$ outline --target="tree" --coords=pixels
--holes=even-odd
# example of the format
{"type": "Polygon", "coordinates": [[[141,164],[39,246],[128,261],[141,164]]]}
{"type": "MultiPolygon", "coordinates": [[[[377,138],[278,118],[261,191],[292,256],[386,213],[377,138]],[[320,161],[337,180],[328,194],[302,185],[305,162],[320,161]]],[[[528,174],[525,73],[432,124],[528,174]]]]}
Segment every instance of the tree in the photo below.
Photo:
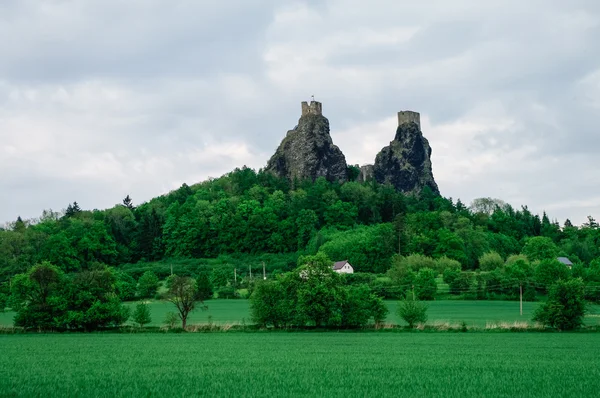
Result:
{"type": "Polygon", "coordinates": [[[123,205],[129,209],[129,210],[133,211],[135,208],[133,205],[132,199],[131,199],[129,195],[127,195],[123,200],[123,205]]]}
{"type": "Polygon", "coordinates": [[[569,269],[562,263],[555,259],[545,259],[536,264],[534,272],[535,281],[540,286],[543,291],[547,291],[551,285],[555,283],[559,280],[565,280],[569,278],[569,269]]]}
{"type": "Polygon", "coordinates": [[[584,295],[584,283],[580,278],[568,280],[560,280],[550,288],[547,301],[539,307],[534,313],[533,320],[547,326],[561,330],[572,330],[578,328],[582,325],[586,310],[586,305],[584,295]]]}
{"type": "Polygon", "coordinates": [[[398,308],[398,314],[406,323],[407,321],[409,327],[413,328],[415,324],[420,323],[425,323],[427,320],[427,315],[428,305],[420,301],[411,298],[407,298],[401,302],[398,308]]]}
{"type": "Polygon", "coordinates": [[[559,250],[555,243],[549,238],[545,237],[537,236],[528,239],[523,248],[522,253],[526,255],[530,262],[532,261],[556,258],[559,254],[559,250]]]}
{"type": "Polygon", "coordinates": [[[134,322],[138,324],[142,329],[144,325],[151,323],[151,316],[149,307],[146,303],[140,302],[136,306],[132,316],[134,322]]]}
{"type": "Polygon", "coordinates": [[[201,301],[211,299],[213,295],[213,289],[210,282],[208,275],[206,273],[202,273],[197,277],[198,295],[201,301]]]}
{"type": "Polygon", "coordinates": [[[195,309],[198,302],[201,302],[197,285],[196,280],[190,277],[186,277],[174,275],[171,281],[167,296],[167,300],[175,305],[179,314],[178,314],[182,322],[182,328],[186,330],[187,321],[189,314],[195,309]]]}
{"type": "Polygon", "coordinates": [[[435,278],[435,271],[429,268],[422,268],[417,274],[414,281],[414,288],[416,296],[419,300],[433,300],[437,291],[437,284],[435,278]]]}
{"type": "Polygon", "coordinates": [[[504,261],[500,255],[496,252],[492,251],[484,254],[479,258],[479,263],[481,271],[492,271],[498,268],[500,268],[504,265],[504,261]]]}
{"type": "Polygon", "coordinates": [[[59,318],[63,317],[66,311],[66,300],[62,285],[65,276],[60,269],[48,262],[43,262],[30,268],[26,274],[19,274],[12,279],[11,288],[11,305],[17,312],[14,322],[16,326],[21,326],[27,329],[38,329],[49,330],[60,326],[59,318]]]}
{"type": "Polygon", "coordinates": [[[159,280],[157,276],[151,271],[147,271],[138,279],[138,294],[140,298],[150,298],[154,297],[156,293],[159,286],[159,280]]]}

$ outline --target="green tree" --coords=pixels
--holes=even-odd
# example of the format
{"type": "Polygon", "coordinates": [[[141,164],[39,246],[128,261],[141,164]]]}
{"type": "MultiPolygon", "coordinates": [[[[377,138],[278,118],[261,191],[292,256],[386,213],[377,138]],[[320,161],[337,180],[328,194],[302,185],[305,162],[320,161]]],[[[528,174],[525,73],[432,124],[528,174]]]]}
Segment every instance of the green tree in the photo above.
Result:
{"type": "Polygon", "coordinates": [[[151,271],[147,271],[138,279],[138,294],[140,298],[150,298],[154,297],[158,289],[159,285],[159,280],[157,276],[151,271]]]}
{"type": "Polygon", "coordinates": [[[167,300],[174,304],[178,312],[178,314],[182,322],[182,327],[185,331],[187,323],[187,320],[190,313],[195,310],[198,302],[201,302],[197,285],[196,280],[190,277],[177,276],[175,275],[171,282],[167,296],[167,300]]]}
{"type": "Polygon", "coordinates": [[[435,271],[429,268],[421,268],[417,274],[414,281],[414,288],[416,296],[419,300],[433,300],[437,291],[437,284],[435,278],[435,271]]]}
{"type": "Polygon", "coordinates": [[[546,259],[536,263],[534,274],[535,280],[538,285],[543,291],[547,291],[551,285],[555,283],[559,280],[565,280],[569,278],[569,270],[566,266],[555,259],[546,259]]]}
{"type": "Polygon", "coordinates": [[[398,307],[398,316],[408,323],[409,328],[413,328],[415,324],[421,323],[425,323],[428,317],[427,316],[428,305],[422,302],[411,298],[408,298],[402,301],[398,307]]]}
{"type": "Polygon", "coordinates": [[[533,320],[541,323],[547,326],[561,330],[571,330],[579,328],[583,323],[586,310],[586,305],[584,295],[584,282],[580,279],[573,279],[569,280],[560,280],[550,288],[547,301],[539,307],[534,313],[533,320]]]}
{"type": "Polygon", "coordinates": [[[531,261],[541,260],[548,259],[555,259],[559,254],[559,250],[555,243],[549,238],[545,237],[537,236],[528,239],[523,248],[522,253],[526,255],[530,262],[531,261]]]}
{"type": "Polygon", "coordinates": [[[151,315],[149,306],[143,302],[139,302],[136,306],[132,316],[134,322],[138,324],[142,329],[144,325],[151,323],[151,315]]]}
{"type": "Polygon", "coordinates": [[[62,318],[66,311],[66,301],[63,287],[64,275],[60,269],[48,262],[43,262],[30,268],[26,274],[19,274],[12,279],[11,288],[11,305],[17,312],[14,319],[15,325],[30,329],[50,330],[61,326],[58,318],[62,318]]]}
{"type": "Polygon", "coordinates": [[[481,271],[492,271],[496,269],[500,268],[504,265],[504,261],[500,255],[496,252],[492,251],[484,254],[479,258],[479,263],[481,271]]]}

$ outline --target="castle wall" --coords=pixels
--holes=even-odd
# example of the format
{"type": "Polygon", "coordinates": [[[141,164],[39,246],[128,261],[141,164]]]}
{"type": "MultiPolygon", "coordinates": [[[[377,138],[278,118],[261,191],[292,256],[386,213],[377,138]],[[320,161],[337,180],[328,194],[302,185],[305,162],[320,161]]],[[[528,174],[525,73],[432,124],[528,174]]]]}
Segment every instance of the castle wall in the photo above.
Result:
{"type": "Polygon", "coordinates": [[[409,123],[412,122],[417,124],[419,128],[419,130],[421,129],[420,120],[420,115],[418,112],[408,111],[401,111],[399,112],[398,113],[398,124],[399,126],[405,123],[409,123]]]}
{"type": "Polygon", "coordinates": [[[309,105],[308,102],[305,101],[301,103],[302,109],[302,116],[309,115],[309,114],[316,115],[322,115],[322,105],[321,103],[316,101],[311,101],[309,105]]]}

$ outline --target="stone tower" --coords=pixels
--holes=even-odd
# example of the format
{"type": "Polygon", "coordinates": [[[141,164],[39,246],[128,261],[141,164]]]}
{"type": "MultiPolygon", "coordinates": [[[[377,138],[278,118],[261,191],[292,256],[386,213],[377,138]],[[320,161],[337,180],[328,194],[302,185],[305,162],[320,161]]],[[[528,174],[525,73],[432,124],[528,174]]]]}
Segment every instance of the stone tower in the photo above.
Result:
{"type": "Polygon", "coordinates": [[[418,112],[408,111],[401,111],[399,112],[398,113],[398,126],[399,126],[405,123],[416,123],[419,128],[419,130],[421,130],[420,119],[420,115],[418,112]]]}
{"type": "Polygon", "coordinates": [[[301,116],[305,116],[310,114],[315,115],[322,115],[322,104],[316,101],[312,101],[311,100],[310,105],[305,101],[301,103],[302,109],[302,111],[301,116]]]}

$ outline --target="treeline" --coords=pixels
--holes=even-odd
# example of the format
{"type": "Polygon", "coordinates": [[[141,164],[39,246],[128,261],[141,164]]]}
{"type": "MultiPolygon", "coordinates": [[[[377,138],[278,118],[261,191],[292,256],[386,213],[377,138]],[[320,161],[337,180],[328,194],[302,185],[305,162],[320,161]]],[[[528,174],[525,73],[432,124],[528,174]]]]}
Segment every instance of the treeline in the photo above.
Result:
{"type": "Polygon", "coordinates": [[[122,203],[106,210],[82,210],[76,202],[69,205],[64,213],[45,211],[39,220],[18,220],[0,231],[0,283],[6,282],[14,275],[25,272],[34,264],[48,261],[65,273],[78,272],[99,264],[125,269],[147,269],[146,264],[177,258],[197,259],[224,256],[257,256],[286,254],[290,260],[278,265],[282,271],[292,269],[298,255],[324,253],[334,260],[349,259],[356,271],[383,274],[391,268],[393,254],[409,255],[417,253],[437,259],[448,258],[459,262],[463,270],[476,270],[481,267],[480,259],[485,253],[494,252],[504,259],[522,252],[528,240],[534,237],[547,237],[556,248],[556,252],[585,267],[600,256],[600,230],[593,217],[580,227],[573,226],[567,219],[562,227],[545,215],[534,215],[525,207],[515,209],[497,200],[481,199],[468,208],[461,202],[435,195],[427,188],[418,196],[404,195],[388,185],[352,182],[343,183],[329,182],[322,178],[315,181],[289,181],[243,167],[222,177],[191,186],[187,185],[136,207],[128,196],[122,203]]]}

